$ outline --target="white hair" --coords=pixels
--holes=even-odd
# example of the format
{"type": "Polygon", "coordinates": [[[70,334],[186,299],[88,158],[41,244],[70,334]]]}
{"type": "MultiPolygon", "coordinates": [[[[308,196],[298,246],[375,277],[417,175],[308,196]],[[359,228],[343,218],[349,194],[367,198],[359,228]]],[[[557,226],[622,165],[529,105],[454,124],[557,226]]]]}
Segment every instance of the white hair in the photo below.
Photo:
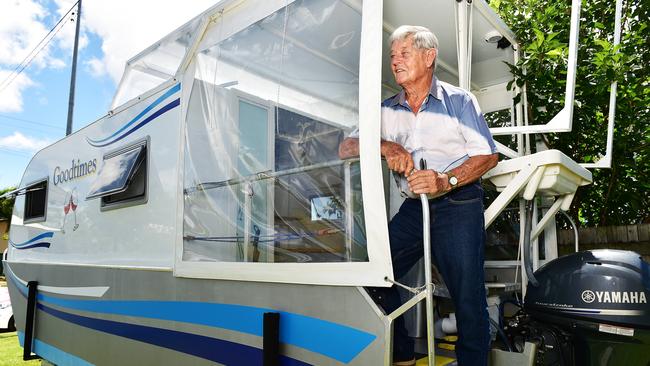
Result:
{"type": "Polygon", "coordinates": [[[413,44],[416,49],[436,49],[436,57],[434,61],[433,68],[435,69],[438,56],[438,40],[434,33],[427,28],[422,26],[402,25],[393,31],[389,38],[389,42],[391,45],[396,41],[402,41],[412,35],[413,44]]]}

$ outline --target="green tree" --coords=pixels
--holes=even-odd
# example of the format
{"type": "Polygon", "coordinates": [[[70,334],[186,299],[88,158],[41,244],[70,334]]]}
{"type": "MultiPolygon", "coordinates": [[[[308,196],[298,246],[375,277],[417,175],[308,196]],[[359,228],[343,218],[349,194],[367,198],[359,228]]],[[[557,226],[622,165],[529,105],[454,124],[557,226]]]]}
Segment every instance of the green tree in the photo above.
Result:
{"type": "MultiPolygon", "coordinates": [[[[650,124],[650,50],[648,2],[640,0],[624,0],[621,45],[613,47],[615,2],[606,0],[584,0],[582,4],[574,112],[573,129],[570,133],[549,134],[541,136],[548,148],[559,149],[578,162],[594,162],[605,152],[610,83],[617,80],[618,85],[612,168],[593,170],[593,184],[579,189],[570,213],[584,225],[609,225],[638,223],[650,219],[650,162],[649,158],[650,124]]],[[[490,5],[499,14],[515,33],[521,46],[521,58],[519,63],[510,66],[516,85],[527,87],[528,115],[531,124],[546,124],[563,106],[567,65],[570,13],[570,1],[530,0],[491,0],[490,5]]]]}
{"type": "MultiPolygon", "coordinates": [[[[13,198],[4,198],[0,199],[0,219],[11,219],[14,203],[15,199],[13,198]]],[[[11,191],[15,189],[15,187],[8,187],[0,190],[0,196],[7,192],[11,191]]],[[[5,233],[0,233],[1,235],[5,233]]]]}

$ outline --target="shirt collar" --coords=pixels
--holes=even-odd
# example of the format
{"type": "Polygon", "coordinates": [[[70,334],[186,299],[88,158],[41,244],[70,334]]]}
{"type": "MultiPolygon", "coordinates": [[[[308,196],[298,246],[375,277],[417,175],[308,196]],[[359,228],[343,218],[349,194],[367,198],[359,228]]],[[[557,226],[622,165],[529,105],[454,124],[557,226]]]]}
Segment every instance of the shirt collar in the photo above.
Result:
{"type": "Polygon", "coordinates": [[[434,75],[432,79],[431,87],[429,93],[430,95],[439,100],[442,100],[441,91],[440,89],[438,80],[436,76],[434,75]]]}
{"type": "MultiPolygon", "coordinates": [[[[406,101],[405,91],[402,89],[398,94],[393,97],[390,103],[391,108],[393,106],[400,105],[405,107],[409,107],[406,101]]],[[[437,77],[433,75],[431,84],[429,92],[429,95],[439,100],[443,100],[440,95],[439,85],[437,77]]]]}

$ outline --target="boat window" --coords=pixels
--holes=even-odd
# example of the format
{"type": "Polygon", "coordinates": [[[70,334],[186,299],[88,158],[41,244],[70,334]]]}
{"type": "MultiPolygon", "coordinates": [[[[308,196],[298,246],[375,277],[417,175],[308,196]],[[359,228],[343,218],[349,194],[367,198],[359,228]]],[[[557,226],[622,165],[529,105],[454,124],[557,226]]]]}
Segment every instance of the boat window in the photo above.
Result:
{"type": "Polygon", "coordinates": [[[45,221],[46,217],[47,199],[47,193],[48,181],[44,180],[28,186],[25,190],[24,222],[29,223],[45,221]]]}
{"type": "Polygon", "coordinates": [[[141,142],[136,144],[109,154],[105,155],[103,165],[100,169],[96,180],[91,187],[87,199],[101,198],[101,204],[102,208],[107,208],[112,207],[119,203],[137,204],[146,202],[147,172],[147,146],[146,142],[141,142]]]}
{"type": "Polygon", "coordinates": [[[186,124],[184,191],[184,235],[182,260],[192,262],[250,262],[279,263],[368,262],[366,231],[363,212],[359,161],[355,159],[341,161],[338,157],[338,146],[342,139],[358,125],[359,63],[361,20],[360,7],[353,1],[304,0],[295,2],[234,34],[227,34],[222,24],[228,19],[220,19],[212,25],[199,48],[194,64],[195,76],[189,100],[186,124]]]}

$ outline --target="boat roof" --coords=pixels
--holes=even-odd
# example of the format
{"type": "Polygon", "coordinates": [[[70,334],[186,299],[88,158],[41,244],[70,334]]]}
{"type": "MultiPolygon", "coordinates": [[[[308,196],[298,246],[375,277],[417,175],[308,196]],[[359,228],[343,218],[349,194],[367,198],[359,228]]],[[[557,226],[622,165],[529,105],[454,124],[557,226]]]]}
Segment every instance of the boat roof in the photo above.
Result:
{"type": "MultiPolygon", "coordinates": [[[[225,9],[240,7],[242,3],[250,2],[255,0],[222,0],[142,51],[127,62],[124,73],[112,102],[112,110],[145,92],[180,74],[183,61],[191,57],[196,50],[192,46],[195,40],[202,38],[209,22],[216,22],[225,9]]],[[[383,12],[383,26],[384,50],[389,49],[388,38],[394,29],[403,24],[420,25],[431,29],[439,38],[439,52],[436,75],[442,80],[458,85],[458,57],[456,13],[459,5],[467,6],[465,2],[447,1],[410,0],[407,7],[403,1],[395,0],[385,0],[383,12]]],[[[471,89],[476,90],[507,82],[512,78],[505,62],[514,63],[517,43],[514,34],[484,0],[474,0],[467,17],[473,26],[469,41],[473,44],[467,58],[471,60],[471,89]],[[493,39],[506,38],[513,47],[498,48],[496,43],[485,41],[489,38],[493,39]]],[[[393,80],[388,63],[388,52],[384,52],[382,77],[384,89],[390,92],[400,89],[393,80]]],[[[247,11],[233,12],[234,16],[238,16],[253,23],[262,16],[266,16],[264,7],[246,7],[247,11]],[[257,11],[261,14],[250,14],[257,11]]],[[[362,7],[361,0],[336,0],[346,4],[360,12],[362,7]]],[[[334,35],[341,24],[332,23],[333,31],[309,36],[316,37],[326,37],[334,35]]],[[[285,1],[281,2],[300,6],[298,1],[285,1]]]]}

